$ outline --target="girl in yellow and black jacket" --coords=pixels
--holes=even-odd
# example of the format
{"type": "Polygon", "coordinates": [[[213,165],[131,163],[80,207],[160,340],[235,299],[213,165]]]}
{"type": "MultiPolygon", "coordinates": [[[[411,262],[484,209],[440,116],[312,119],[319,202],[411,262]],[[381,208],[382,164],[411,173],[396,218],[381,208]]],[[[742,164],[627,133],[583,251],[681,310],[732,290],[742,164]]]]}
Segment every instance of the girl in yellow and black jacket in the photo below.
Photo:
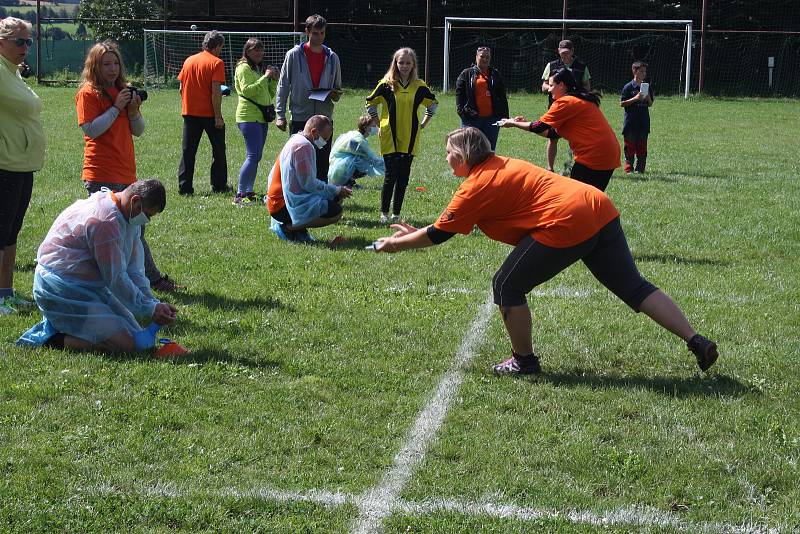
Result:
{"type": "Polygon", "coordinates": [[[375,124],[380,126],[380,142],[386,170],[381,199],[381,223],[390,222],[389,213],[390,204],[393,196],[391,223],[398,221],[410,175],[411,162],[418,151],[420,134],[430,121],[435,113],[438,103],[434,95],[423,80],[418,79],[416,52],[409,48],[401,48],[394,53],[389,69],[365,102],[375,124]],[[425,107],[423,120],[419,120],[419,107],[425,107]],[[377,107],[381,106],[380,119],[377,107]]]}

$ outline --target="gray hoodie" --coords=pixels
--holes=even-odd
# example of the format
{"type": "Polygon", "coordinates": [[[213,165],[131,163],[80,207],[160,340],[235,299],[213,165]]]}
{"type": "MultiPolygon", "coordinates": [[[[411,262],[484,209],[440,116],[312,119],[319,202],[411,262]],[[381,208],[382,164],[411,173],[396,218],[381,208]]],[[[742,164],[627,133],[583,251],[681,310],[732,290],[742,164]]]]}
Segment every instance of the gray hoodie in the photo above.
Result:
{"type": "MultiPolygon", "coordinates": [[[[313,89],[309,67],[303,49],[304,43],[294,47],[287,52],[280,73],[275,101],[276,117],[285,119],[288,99],[288,110],[291,115],[291,120],[305,122],[312,116],[320,114],[332,118],[334,105],[329,96],[324,102],[309,99],[309,91],[313,89]]],[[[341,70],[338,56],[327,46],[323,45],[323,51],[326,56],[320,81],[319,89],[341,89],[341,70]]]]}

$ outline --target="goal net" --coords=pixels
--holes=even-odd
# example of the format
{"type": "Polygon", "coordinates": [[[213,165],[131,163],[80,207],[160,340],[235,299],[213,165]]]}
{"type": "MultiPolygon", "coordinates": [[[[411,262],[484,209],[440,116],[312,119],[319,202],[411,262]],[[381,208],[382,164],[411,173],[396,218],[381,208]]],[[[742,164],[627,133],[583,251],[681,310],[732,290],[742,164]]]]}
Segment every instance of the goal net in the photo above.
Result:
{"type": "MultiPolygon", "coordinates": [[[[202,44],[206,31],[150,30],[145,29],[144,34],[144,53],[143,74],[145,85],[162,85],[174,83],[186,58],[202,50],[202,44]]],[[[244,43],[251,37],[259,38],[264,44],[265,52],[263,61],[265,65],[273,65],[279,68],[282,64],[286,53],[291,47],[301,42],[304,36],[303,32],[223,32],[225,39],[223,51],[220,57],[224,61],[226,72],[226,79],[229,85],[233,85],[235,65],[242,54],[244,43]]]]}
{"type": "Polygon", "coordinates": [[[509,91],[522,90],[540,92],[541,76],[547,63],[558,58],[557,49],[560,39],[567,38],[574,43],[576,57],[587,64],[592,79],[592,88],[607,92],[618,92],[631,78],[631,63],[640,59],[648,64],[648,76],[659,94],[678,94],[689,95],[692,51],[692,20],[606,20],[584,19],[517,19],[445,17],[443,61],[443,90],[454,88],[456,79],[461,70],[473,64],[477,47],[488,46],[492,51],[492,65],[500,71],[509,91]]]}

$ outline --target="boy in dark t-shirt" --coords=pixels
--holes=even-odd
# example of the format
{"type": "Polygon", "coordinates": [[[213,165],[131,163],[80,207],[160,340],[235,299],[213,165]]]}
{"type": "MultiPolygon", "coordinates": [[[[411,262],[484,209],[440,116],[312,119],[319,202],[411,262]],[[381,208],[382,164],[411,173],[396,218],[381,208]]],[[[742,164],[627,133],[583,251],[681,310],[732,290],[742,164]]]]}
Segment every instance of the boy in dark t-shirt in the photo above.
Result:
{"type": "Polygon", "coordinates": [[[622,133],[624,138],[625,172],[629,174],[630,172],[644,173],[647,155],[647,141],[650,130],[649,108],[653,102],[653,93],[649,83],[644,82],[647,72],[647,63],[637,61],[632,64],[633,80],[627,83],[622,90],[620,104],[624,109],[624,116],[622,133]]]}

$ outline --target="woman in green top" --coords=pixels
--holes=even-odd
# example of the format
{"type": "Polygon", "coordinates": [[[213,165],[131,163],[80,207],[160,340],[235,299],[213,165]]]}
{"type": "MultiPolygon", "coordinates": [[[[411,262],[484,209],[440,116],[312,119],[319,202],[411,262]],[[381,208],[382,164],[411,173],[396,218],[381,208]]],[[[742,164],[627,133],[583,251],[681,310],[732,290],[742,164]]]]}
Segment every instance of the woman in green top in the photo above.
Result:
{"type": "Polygon", "coordinates": [[[10,314],[20,307],[32,307],[31,303],[20,298],[13,292],[13,276],[16,256],[17,238],[30,201],[33,183],[33,172],[43,168],[45,141],[40,115],[42,107],[41,100],[20,76],[19,68],[33,42],[31,38],[31,24],[18,18],[8,17],[0,20],[0,99],[0,315],[10,314]]]}
{"type": "Polygon", "coordinates": [[[272,106],[280,70],[268,65],[264,74],[262,74],[262,62],[264,54],[264,44],[258,39],[250,37],[244,45],[243,54],[235,69],[235,88],[238,95],[238,103],[236,113],[236,122],[245,140],[246,158],[240,170],[237,194],[233,202],[239,206],[254,205],[257,201],[254,188],[258,165],[261,159],[268,131],[268,124],[260,107],[272,106]]]}

